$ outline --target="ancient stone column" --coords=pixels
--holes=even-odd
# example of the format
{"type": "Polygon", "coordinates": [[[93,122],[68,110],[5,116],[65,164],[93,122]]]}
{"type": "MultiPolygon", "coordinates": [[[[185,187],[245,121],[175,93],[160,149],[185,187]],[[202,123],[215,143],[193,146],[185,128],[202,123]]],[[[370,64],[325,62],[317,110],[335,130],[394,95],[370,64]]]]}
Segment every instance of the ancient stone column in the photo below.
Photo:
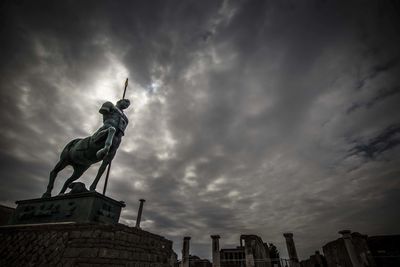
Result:
{"type": "Polygon", "coordinates": [[[300,266],[295,245],[293,238],[293,234],[291,233],[284,233],[283,236],[285,237],[286,241],[287,249],[289,256],[290,261],[290,265],[291,267],[295,267],[300,266]]]}
{"type": "Polygon", "coordinates": [[[220,267],[220,253],[219,242],[220,236],[218,235],[211,235],[212,241],[212,267],[220,267]]]}
{"type": "Polygon", "coordinates": [[[354,267],[362,267],[362,265],[358,259],[357,254],[355,250],[354,246],[352,242],[351,231],[349,230],[343,230],[338,232],[341,234],[344,241],[345,245],[347,251],[351,262],[353,266],[354,267]]]}
{"type": "Polygon", "coordinates": [[[252,240],[245,238],[244,240],[245,258],[246,263],[246,267],[255,267],[255,263],[252,246],[252,240]]]}
{"type": "Polygon", "coordinates": [[[183,240],[182,255],[182,267],[189,267],[189,255],[190,241],[191,237],[185,236],[183,240]]]}
{"type": "Polygon", "coordinates": [[[316,250],[315,253],[316,260],[319,265],[320,266],[324,266],[323,258],[322,255],[321,255],[319,250],[316,250]]]}
{"type": "Polygon", "coordinates": [[[144,199],[140,199],[139,202],[140,200],[140,204],[137,217],[136,224],[136,228],[140,228],[140,225],[143,208],[143,205],[145,201],[144,199]]]}

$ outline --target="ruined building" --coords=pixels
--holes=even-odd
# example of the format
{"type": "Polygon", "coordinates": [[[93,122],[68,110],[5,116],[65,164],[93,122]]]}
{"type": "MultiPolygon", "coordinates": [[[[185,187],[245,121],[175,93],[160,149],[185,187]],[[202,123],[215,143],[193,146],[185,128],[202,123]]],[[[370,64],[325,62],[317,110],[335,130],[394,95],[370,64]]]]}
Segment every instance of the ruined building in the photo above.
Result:
{"type": "MultiPolygon", "coordinates": [[[[224,249],[220,249],[219,243],[220,235],[211,235],[212,243],[212,267],[280,267],[282,266],[279,260],[279,254],[276,249],[276,247],[271,244],[264,243],[260,237],[255,235],[240,235],[240,245],[235,248],[224,249]],[[271,255],[276,256],[278,258],[271,258],[271,255]]],[[[189,254],[190,242],[190,237],[184,237],[182,253],[182,262],[178,265],[181,267],[210,267],[207,260],[204,260],[189,254]]]]}
{"type": "MultiPolygon", "coordinates": [[[[317,251],[307,259],[300,261],[297,252],[294,240],[292,233],[284,233],[289,259],[281,259],[275,245],[266,243],[257,235],[241,235],[238,246],[234,248],[220,248],[220,235],[211,235],[212,243],[212,267],[395,267],[400,266],[400,235],[374,236],[369,237],[356,232],[352,233],[348,230],[344,230],[339,232],[342,236],[336,240],[330,242],[323,246],[324,255],[317,251]]],[[[181,267],[208,267],[211,265],[207,260],[203,260],[197,257],[189,255],[189,245],[190,237],[185,237],[182,254],[182,262],[181,267]]]]}
{"type": "Polygon", "coordinates": [[[400,266],[400,235],[374,236],[369,237],[365,235],[355,232],[352,233],[350,230],[345,230],[338,232],[343,236],[335,240],[330,242],[323,246],[323,250],[325,255],[328,267],[334,267],[338,266],[347,267],[391,267],[400,266]]]}
{"type": "Polygon", "coordinates": [[[343,236],[335,241],[332,241],[323,246],[323,250],[327,260],[328,266],[344,266],[355,267],[368,266],[375,267],[375,262],[369,250],[367,243],[366,236],[358,233],[352,233],[348,230],[344,230],[339,232],[343,236]]]}
{"type": "Polygon", "coordinates": [[[195,255],[190,255],[190,241],[191,237],[186,236],[183,240],[182,253],[182,260],[179,262],[178,260],[176,265],[180,267],[212,267],[212,265],[210,261],[206,259],[202,259],[195,255]]]}
{"type": "Polygon", "coordinates": [[[300,263],[301,267],[327,267],[327,263],[325,258],[323,255],[322,256],[318,250],[317,250],[314,255],[312,255],[308,258],[310,259],[302,260],[300,263]]]}
{"type": "Polygon", "coordinates": [[[377,267],[390,266],[400,266],[400,235],[384,235],[380,236],[373,236],[367,237],[367,243],[373,258],[374,258],[377,267]]]}
{"type": "MultiPolygon", "coordinates": [[[[281,267],[278,254],[278,259],[274,258],[271,258],[270,247],[266,242],[265,244],[260,237],[256,235],[240,235],[240,245],[235,248],[231,248],[219,249],[219,242],[220,236],[216,235],[212,235],[212,247],[213,267],[276,267],[274,266],[281,267]]],[[[276,249],[274,246],[274,256],[276,253],[276,249]]]]}
{"type": "Polygon", "coordinates": [[[1,205],[0,206],[0,226],[8,224],[8,222],[11,218],[15,210],[16,209],[7,206],[1,205]]]}
{"type": "Polygon", "coordinates": [[[197,256],[193,255],[189,255],[189,267],[212,267],[212,266],[211,262],[207,259],[202,259],[197,256]]]}

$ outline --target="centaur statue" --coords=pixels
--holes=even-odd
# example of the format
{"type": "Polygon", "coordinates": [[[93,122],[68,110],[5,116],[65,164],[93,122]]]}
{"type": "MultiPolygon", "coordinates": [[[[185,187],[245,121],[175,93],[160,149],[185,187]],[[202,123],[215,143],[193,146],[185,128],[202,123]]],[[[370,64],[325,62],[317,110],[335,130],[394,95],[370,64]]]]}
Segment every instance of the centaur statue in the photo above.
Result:
{"type": "MultiPolygon", "coordinates": [[[[64,194],[67,188],[76,180],[81,177],[84,172],[93,164],[102,161],[102,162],[95,179],[90,187],[91,192],[95,190],[98,182],[107,167],[109,167],[121,142],[122,137],[128,124],[128,117],[123,113],[124,109],[128,108],[130,104],[129,100],[125,98],[126,89],[128,84],[128,78],[125,83],[125,88],[123,98],[116,103],[106,102],[102,105],[99,111],[103,116],[103,125],[91,136],[82,139],[80,138],[73,140],[66,145],[61,154],[59,161],[50,173],[48,188],[42,197],[51,197],[51,192],[54,186],[54,182],[59,172],[69,165],[73,167],[73,173],[71,177],[66,180],[59,194],[64,194]]],[[[107,177],[109,171],[108,168],[107,177]]]]}

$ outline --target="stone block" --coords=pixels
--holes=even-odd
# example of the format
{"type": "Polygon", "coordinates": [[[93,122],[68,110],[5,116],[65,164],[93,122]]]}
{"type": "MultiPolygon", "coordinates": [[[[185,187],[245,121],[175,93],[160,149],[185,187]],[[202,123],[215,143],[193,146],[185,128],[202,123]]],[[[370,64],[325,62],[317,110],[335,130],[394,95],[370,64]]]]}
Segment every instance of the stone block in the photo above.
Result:
{"type": "Polygon", "coordinates": [[[81,233],[81,237],[84,238],[88,238],[92,237],[93,233],[93,231],[84,231],[81,233]]]}
{"type": "Polygon", "coordinates": [[[101,238],[104,239],[114,239],[114,233],[110,232],[102,232],[101,234],[101,238]]]}
{"type": "Polygon", "coordinates": [[[79,256],[80,252],[81,249],[79,248],[67,248],[64,253],[63,256],[63,257],[70,258],[75,258],[79,256]]]}
{"type": "Polygon", "coordinates": [[[118,222],[121,210],[121,208],[126,205],[122,203],[96,192],[84,192],[86,193],[70,194],[48,198],[42,198],[18,201],[16,202],[18,206],[15,211],[11,220],[10,224],[31,224],[42,223],[65,222],[99,222],[113,224],[119,223],[118,222]]]}
{"type": "Polygon", "coordinates": [[[81,233],[83,232],[80,231],[71,231],[69,236],[71,237],[69,238],[80,238],[81,237],[81,233]]]}
{"type": "Polygon", "coordinates": [[[101,258],[114,258],[112,259],[118,258],[119,254],[119,251],[114,249],[105,248],[101,248],[100,247],[98,256],[101,258]]]}
{"type": "Polygon", "coordinates": [[[97,248],[93,248],[89,247],[91,248],[83,248],[81,249],[81,253],[79,255],[80,257],[95,258],[98,256],[99,249],[97,248]]]}
{"type": "Polygon", "coordinates": [[[101,233],[103,233],[98,229],[96,230],[94,230],[92,238],[93,236],[93,238],[97,238],[101,237],[101,233]]]}
{"type": "Polygon", "coordinates": [[[120,250],[119,254],[119,258],[124,259],[128,259],[130,255],[129,252],[129,251],[124,250],[120,250]]]}

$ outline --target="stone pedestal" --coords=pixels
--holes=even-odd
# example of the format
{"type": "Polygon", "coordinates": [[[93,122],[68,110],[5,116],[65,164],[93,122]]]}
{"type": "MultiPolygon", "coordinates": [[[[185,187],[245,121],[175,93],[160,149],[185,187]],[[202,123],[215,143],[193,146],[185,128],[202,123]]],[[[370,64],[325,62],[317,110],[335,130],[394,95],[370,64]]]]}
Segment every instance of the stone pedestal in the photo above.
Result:
{"type": "Polygon", "coordinates": [[[126,207],[124,203],[115,200],[96,192],[83,192],[85,193],[68,194],[47,198],[42,198],[17,201],[17,207],[11,220],[10,224],[14,225],[19,224],[37,224],[44,223],[67,222],[92,223],[101,223],[114,224],[118,223],[122,207],[126,207]]]}

